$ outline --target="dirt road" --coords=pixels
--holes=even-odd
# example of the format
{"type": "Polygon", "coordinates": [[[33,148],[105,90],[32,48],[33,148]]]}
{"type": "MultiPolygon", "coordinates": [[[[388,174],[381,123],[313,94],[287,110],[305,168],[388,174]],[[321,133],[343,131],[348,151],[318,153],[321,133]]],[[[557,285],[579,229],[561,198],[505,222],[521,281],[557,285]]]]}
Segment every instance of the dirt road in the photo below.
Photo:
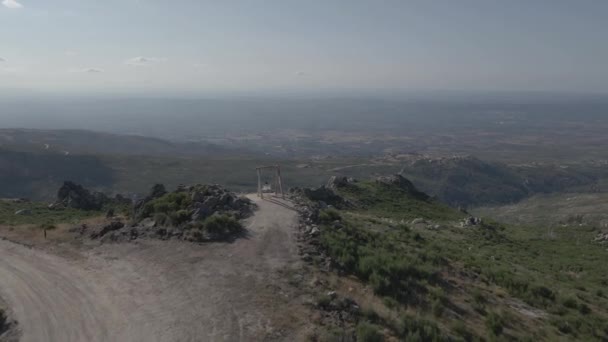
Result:
{"type": "Polygon", "coordinates": [[[212,243],[200,245],[187,243],[143,240],[137,243],[107,244],[66,254],[57,255],[46,249],[30,248],[7,241],[0,241],[0,294],[11,307],[22,331],[22,341],[222,341],[297,340],[307,324],[302,313],[306,310],[290,281],[302,275],[295,242],[296,212],[289,208],[291,204],[279,200],[261,201],[254,196],[250,196],[261,208],[247,222],[248,236],[231,243],[212,243]]]}

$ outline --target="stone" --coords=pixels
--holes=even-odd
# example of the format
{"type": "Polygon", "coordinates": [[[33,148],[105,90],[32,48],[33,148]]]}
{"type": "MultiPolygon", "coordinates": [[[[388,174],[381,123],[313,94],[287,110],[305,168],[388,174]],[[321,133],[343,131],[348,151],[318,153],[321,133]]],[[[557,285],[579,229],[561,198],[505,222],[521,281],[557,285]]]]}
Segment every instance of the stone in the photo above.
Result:
{"type": "Polygon", "coordinates": [[[343,187],[348,185],[349,181],[347,177],[345,177],[331,176],[329,180],[326,185],[326,187],[330,189],[335,190],[338,188],[343,187]]]}
{"type": "Polygon", "coordinates": [[[100,231],[92,233],[91,236],[92,239],[96,239],[100,237],[104,237],[105,235],[109,233],[120,229],[124,227],[125,226],[123,222],[118,221],[114,221],[102,227],[100,231]]]}

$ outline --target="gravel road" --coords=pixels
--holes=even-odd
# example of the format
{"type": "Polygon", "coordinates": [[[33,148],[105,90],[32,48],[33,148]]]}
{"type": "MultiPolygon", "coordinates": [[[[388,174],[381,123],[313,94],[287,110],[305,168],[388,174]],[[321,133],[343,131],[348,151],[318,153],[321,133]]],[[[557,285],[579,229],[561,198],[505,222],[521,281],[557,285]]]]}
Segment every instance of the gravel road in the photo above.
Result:
{"type": "Polygon", "coordinates": [[[200,245],[175,241],[160,241],[144,240],[134,243],[109,244],[57,254],[48,248],[29,247],[7,241],[0,241],[0,295],[11,307],[20,327],[23,341],[217,341],[298,340],[306,325],[304,312],[293,286],[287,284],[286,275],[301,272],[295,239],[297,215],[289,202],[275,199],[269,201],[250,196],[261,207],[247,222],[248,236],[229,243],[212,243],[200,245]]]}

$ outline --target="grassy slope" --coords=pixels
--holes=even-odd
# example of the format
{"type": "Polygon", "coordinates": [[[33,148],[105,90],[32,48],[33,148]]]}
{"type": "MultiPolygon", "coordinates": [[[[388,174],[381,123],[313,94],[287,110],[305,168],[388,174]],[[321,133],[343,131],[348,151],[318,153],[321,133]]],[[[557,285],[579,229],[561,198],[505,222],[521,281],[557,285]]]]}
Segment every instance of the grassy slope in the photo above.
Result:
{"type": "Polygon", "coordinates": [[[343,271],[354,275],[372,287],[376,295],[383,298],[392,313],[378,318],[373,315],[365,319],[368,323],[387,326],[393,335],[401,339],[412,339],[420,337],[424,340],[452,338],[470,340],[476,339],[589,340],[608,339],[608,296],[605,289],[608,279],[602,260],[606,257],[606,247],[590,242],[596,233],[592,228],[559,229],[547,237],[544,229],[527,227],[507,227],[496,224],[487,224],[471,228],[459,228],[448,221],[460,215],[443,207],[420,203],[416,199],[399,197],[368,183],[359,187],[369,192],[349,191],[348,197],[365,201],[375,197],[376,202],[362,210],[340,212],[342,227],[328,222],[322,231],[322,244],[343,271]],[[430,217],[434,212],[444,228],[437,230],[412,228],[398,222],[405,218],[420,216],[430,217]],[[421,209],[425,214],[415,215],[413,211],[403,210],[405,206],[421,209]]]}
{"type": "Polygon", "coordinates": [[[92,217],[99,216],[102,212],[92,211],[83,211],[74,209],[54,210],[49,210],[46,203],[35,202],[17,203],[10,201],[0,200],[0,225],[8,225],[10,226],[28,224],[39,225],[52,225],[62,223],[77,223],[84,219],[92,217]],[[32,215],[14,215],[17,210],[30,210],[32,215]]]}
{"type": "Polygon", "coordinates": [[[475,208],[475,213],[486,216],[493,217],[501,221],[521,224],[536,225],[548,224],[548,225],[571,224],[582,224],[596,225],[602,227],[608,227],[608,193],[558,193],[560,194],[540,195],[534,196],[511,205],[475,208]]]}

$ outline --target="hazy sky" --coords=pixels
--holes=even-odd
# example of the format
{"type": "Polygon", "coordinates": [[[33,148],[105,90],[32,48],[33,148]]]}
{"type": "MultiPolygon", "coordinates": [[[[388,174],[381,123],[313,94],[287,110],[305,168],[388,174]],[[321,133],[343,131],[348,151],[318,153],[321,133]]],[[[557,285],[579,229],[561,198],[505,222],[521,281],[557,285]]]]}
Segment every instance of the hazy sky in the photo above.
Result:
{"type": "Polygon", "coordinates": [[[608,1],[604,0],[367,0],[241,0],[0,0],[0,87],[71,92],[82,91],[203,91],[382,89],[418,90],[439,89],[472,90],[540,90],[608,92],[608,1]]]}

